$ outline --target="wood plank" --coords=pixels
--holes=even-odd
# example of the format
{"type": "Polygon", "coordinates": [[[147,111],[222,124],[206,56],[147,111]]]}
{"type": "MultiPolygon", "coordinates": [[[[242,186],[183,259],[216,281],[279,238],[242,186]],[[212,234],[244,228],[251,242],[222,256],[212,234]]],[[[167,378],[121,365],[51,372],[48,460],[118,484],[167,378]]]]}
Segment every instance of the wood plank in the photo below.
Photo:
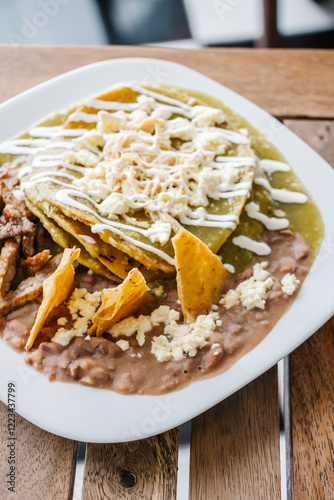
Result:
{"type": "Polygon", "coordinates": [[[104,500],[139,499],[172,500],[176,498],[177,471],[178,441],[178,428],[148,439],[133,442],[116,444],[87,444],[82,500],[97,500],[103,498],[104,500]]]}
{"type": "MultiPolygon", "coordinates": [[[[314,335],[291,354],[291,411],[294,500],[303,500],[307,498],[326,499],[334,498],[334,400],[333,390],[334,384],[334,317],[314,335]]],[[[287,121],[287,125],[321,154],[334,166],[334,123],[323,121],[287,121]]],[[[331,244],[328,254],[328,258],[333,258],[334,249],[331,244]]]]}
{"type": "Polygon", "coordinates": [[[76,460],[77,446],[75,442],[53,435],[35,426],[16,414],[15,467],[15,492],[8,491],[7,476],[10,466],[8,462],[9,450],[8,446],[14,439],[9,435],[7,426],[8,420],[8,413],[7,406],[0,402],[0,498],[8,500],[14,499],[35,500],[67,500],[72,497],[73,487],[73,480],[76,460]]]}
{"type": "Polygon", "coordinates": [[[300,137],[319,153],[319,154],[334,167],[334,125],[333,121],[327,120],[302,120],[288,119],[284,120],[284,124],[300,137]]]}
{"type": "MultiPolygon", "coordinates": [[[[201,72],[238,92],[276,116],[334,118],[334,87],[333,82],[334,50],[276,50],[218,49],[186,50],[156,47],[125,47],[115,46],[93,47],[33,47],[32,46],[0,46],[0,57],[2,68],[0,83],[0,102],[22,91],[59,74],[82,65],[111,58],[140,56],[165,59],[181,63],[201,72]]],[[[159,64],[154,62],[148,66],[147,78],[153,80],[164,80],[164,75],[160,73],[159,64]]]]}
{"type": "Polygon", "coordinates": [[[334,436],[334,423],[333,419],[334,399],[333,393],[334,379],[334,321],[328,323],[291,355],[291,408],[294,496],[294,500],[303,500],[307,498],[322,499],[334,498],[334,452],[333,448],[334,436]]]}
{"type": "Polygon", "coordinates": [[[192,425],[190,479],[190,499],[195,500],[200,498],[237,500],[280,499],[279,418],[277,375],[277,367],[272,369],[218,405],[193,420],[192,425]]]}

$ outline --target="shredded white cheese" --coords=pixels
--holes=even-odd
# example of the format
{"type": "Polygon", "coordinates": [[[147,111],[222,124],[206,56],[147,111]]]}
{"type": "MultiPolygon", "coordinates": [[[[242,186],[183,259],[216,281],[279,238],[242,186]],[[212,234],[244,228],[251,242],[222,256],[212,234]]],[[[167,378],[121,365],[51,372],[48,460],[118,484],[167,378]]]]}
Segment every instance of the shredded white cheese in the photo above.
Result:
{"type": "Polygon", "coordinates": [[[158,243],[161,245],[163,245],[167,243],[171,235],[172,228],[171,224],[166,222],[157,221],[153,223],[153,224],[146,232],[146,236],[154,243],[158,243]]]}
{"type": "Polygon", "coordinates": [[[160,286],[155,287],[151,290],[154,295],[158,297],[161,297],[164,293],[164,289],[163,285],[158,285],[160,286]]]}
{"type": "Polygon", "coordinates": [[[218,313],[211,313],[207,315],[200,315],[193,324],[177,324],[174,320],[164,328],[164,334],[157,337],[153,337],[151,351],[160,362],[165,362],[172,359],[176,361],[182,360],[186,354],[192,358],[198,353],[196,352],[207,344],[207,340],[215,329],[216,325],[215,321],[219,318],[218,313]]]}
{"type": "Polygon", "coordinates": [[[124,340],[120,340],[116,342],[116,346],[117,345],[123,350],[121,351],[125,351],[128,350],[130,345],[129,342],[130,341],[124,340]]]}
{"type": "Polygon", "coordinates": [[[173,321],[178,321],[180,318],[180,313],[174,309],[170,309],[170,307],[165,305],[163,305],[151,312],[151,318],[153,326],[163,323],[167,324],[173,321]]]}
{"type": "Polygon", "coordinates": [[[131,316],[122,320],[111,327],[108,331],[112,336],[116,338],[121,336],[130,337],[137,333],[136,338],[139,346],[143,346],[145,342],[145,334],[152,329],[152,327],[162,323],[166,324],[179,319],[181,314],[178,311],[171,309],[167,306],[161,306],[147,316],[141,315],[137,318],[131,316]]]}
{"type": "Polygon", "coordinates": [[[287,273],[281,280],[282,289],[283,293],[287,294],[288,295],[293,295],[297,288],[300,283],[300,279],[299,281],[294,274],[287,273]]]}
{"type": "Polygon", "coordinates": [[[265,309],[265,302],[264,297],[266,293],[273,285],[273,280],[265,269],[269,263],[266,262],[257,263],[253,267],[253,276],[250,278],[242,282],[234,289],[229,290],[222,298],[219,303],[223,305],[228,309],[241,302],[244,307],[249,310],[256,308],[265,309]]]}
{"type": "MultiPolygon", "coordinates": [[[[51,340],[63,346],[67,346],[73,338],[86,335],[92,318],[100,304],[101,298],[101,292],[88,293],[85,288],[75,288],[72,294],[69,298],[66,304],[74,322],[72,329],[59,328],[54,336],[51,340]]],[[[66,322],[66,318],[58,318],[58,325],[64,325],[66,322]]]]}
{"type": "Polygon", "coordinates": [[[197,351],[205,345],[207,340],[216,327],[216,322],[220,320],[218,313],[212,312],[207,315],[203,315],[198,317],[195,323],[189,324],[179,324],[180,313],[166,305],[162,305],[147,316],[142,315],[137,318],[131,317],[125,319],[117,323],[110,328],[108,332],[114,337],[124,336],[129,337],[137,333],[137,339],[140,346],[145,342],[145,333],[160,324],[165,324],[164,330],[164,334],[153,338],[152,343],[151,351],[160,362],[167,361],[171,359],[178,360],[182,359],[186,355],[192,357],[196,355],[197,351]]]}
{"type": "MultiPolygon", "coordinates": [[[[193,211],[198,207],[208,207],[210,199],[218,199],[226,196],[243,176],[242,161],[237,166],[215,162],[216,155],[225,155],[229,144],[248,144],[250,140],[243,135],[217,126],[229,121],[222,110],[202,105],[190,106],[178,101],[178,106],[161,103],[155,95],[147,95],[143,93],[132,104],[104,101],[93,99],[87,104],[101,110],[95,115],[96,129],[88,130],[79,137],[71,139],[75,149],[67,153],[66,161],[72,164],[80,164],[87,168],[83,176],[73,181],[73,187],[83,191],[94,199],[102,216],[115,217],[143,210],[154,223],[145,234],[152,243],[163,245],[169,240],[172,230],[177,231],[179,224],[191,224],[195,218],[196,225],[205,225],[210,216],[204,208],[200,217],[193,211]],[[177,150],[171,145],[174,139],[185,141],[177,150]],[[185,115],[171,119],[173,113],[185,115]]],[[[214,224],[226,228],[226,219],[215,216],[214,224]]],[[[250,183],[241,187],[242,193],[247,195],[252,187],[250,183]]],[[[75,118],[71,115],[69,121],[75,118]]]]}

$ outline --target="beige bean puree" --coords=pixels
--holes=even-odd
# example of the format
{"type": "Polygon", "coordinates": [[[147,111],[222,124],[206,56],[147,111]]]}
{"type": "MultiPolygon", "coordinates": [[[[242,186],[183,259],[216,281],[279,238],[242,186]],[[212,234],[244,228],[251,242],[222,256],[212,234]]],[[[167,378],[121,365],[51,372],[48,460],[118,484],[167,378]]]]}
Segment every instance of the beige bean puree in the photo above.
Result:
{"type": "MultiPolygon", "coordinates": [[[[64,305],[59,308],[43,329],[33,349],[24,355],[25,361],[44,374],[51,380],[74,382],[110,389],[124,394],[160,394],[180,388],[198,379],[208,377],[226,370],[238,359],[257,345],[267,334],[290,306],[295,297],[282,292],[281,279],[288,273],[293,273],[301,283],[307,274],[309,263],[309,250],[302,237],[289,231],[266,232],[262,238],[272,249],[270,256],[257,258],[256,262],[268,262],[267,270],[274,281],[272,288],[265,295],[266,305],[264,310],[257,308],[250,310],[239,304],[227,310],[224,306],[220,305],[218,311],[222,324],[216,328],[205,346],[197,352],[196,357],[186,357],[180,361],[159,362],[151,352],[151,342],[153,337],[163,333],[163,326],[159,325],[146,334],[146,342],[141,348],[135,338],[130,338],[130,348],[124,352],[116,343],[121,337],[113,340],[108,334],[103,338],[77,337],[67,348],[50,341],[58,327],[56,321],[58,317],[70,316],[64,305]]],[[[39,302],[32,302],[2,318],[3,337],[5,342],[13,348],[23,353],[25,345],[39,306],[39,302]]],[[[77,285],[91,292],[115,285],[111,282],[83,271],[76,274],[77,285]]],[[[149,313],[160,305],[169,305],[172,309],[181,310],[177,300],[177,293],[175,288],[162,297],[152,298],[152,302],[144,306],[136,315],[149,313]]],[[[233,288],[252,275],[252,265],[237,277],[231,277],[225,285],[226,290],[233,288]]]]}
{"type": "Polygon", "coordinates": [[[212,97],[190,90],[159,85],[147,85],[134,82],[120,85],[95,98],[89,98],[37,124],[21,135],[0,145],[0,332],[5,343],[23,355],[25,361],[53,381],[73,382],[126,394],[163,394],[224,371],[258,344],[272,329],[295,299],[322,241],[323,225],[317,207],[280,152],[243,118],[212,97]],[[67,283],[58,302],[49,286],[49,309],[45,283],[50,286],[62,263],[67,283]],[[145,290],[134,300],[134,274],[145,290]],[[69,252],[77,252],[67,267],[63,260],[69,252]],[[124,299],[119,309],[115,295],[124,299]],[[181,234],[188,243],[182,248],[181,234]],[[108,309],[106,296],[113,303],[108,309]]]}

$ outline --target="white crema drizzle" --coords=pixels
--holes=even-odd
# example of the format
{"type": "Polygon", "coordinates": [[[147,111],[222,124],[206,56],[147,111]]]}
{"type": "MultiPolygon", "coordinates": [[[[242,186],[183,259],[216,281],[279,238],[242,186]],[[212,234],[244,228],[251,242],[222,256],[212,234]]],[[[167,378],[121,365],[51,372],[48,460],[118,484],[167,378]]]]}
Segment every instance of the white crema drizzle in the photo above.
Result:
{"type": "MultiPolygon", "coordinates": [[[[222,110],[208,106],[192,105],[136,85],[130,88],[139,94],[137,102],[127,103],[90,99],[84,105],[96,110],[96,114],[76,111],[69,116],[66,123],[76,122],[97,123],[94,129],[67,129],[60,126],[31,128],[30,138],[8,141],[0,146],[0,152],[23,155],[36,155],[25,169],[25,174],[40,169],[52,169],[34,174],[27,182],[21,184],[21,190],[27,189],[35,184],[49,181],[62,187],[56,194],[57,200],[65,204],[93,214],[100,222],[92,227],[92,232],[98,233],[108,229],[137,246],[155,254],[173,265],[174,261],[167,253],[130,236],[122,231],[134,231],[161,245],[168,241],[172,230],[176,231],[180,224],[234,229],[240,220],[233,214],[221,215],[208,213],[205,207],[209,205],[210,200],[229,199],[240,196],[249,196],[251,183],[238,180],[243,168],[255,166],[254,157],[229,156],[225,155],[227,144],[250,145],[250,140],[245,133],[232,131],[216,126],[228,121],[222,110]],[[132,219],[134,225],[121,223],[102,216],[126,216],[131,210],[144,210],[153,220],[151,227],[145,230],[132,219]],[[179,150],[172,150],[170,141],[173,137],[184,141],[179,150]],[[60,170],[51,170],[60,167],[81,174],[82,178],[60,170]],[[88,201],[95,209],[88,208],[80,199],[88,201]]],[[[270,191],[274,199],[289,202],[304,203],[308,198],[302,193],[273,189],[267,180],[259,178],[255,181],[270,191]]],[[[287,227],[287,219],[270,218],[260,213],[257,204],[248,203],[248,216],[261,221],[267,228],[276,229],[287,227]]],[[[243,235],[233,239],[233,243],[260,255],[266,255],[270,249],[264,242],[254,242],[243,235]]],[[[278,170],[286,171],[290,168],[284,163],[261,159],[260,164],[268,174],[278,170]]]]}
{"type": "Polygon", "coordinates": [[[272,187],[267,179],[260,177],[254,179],[255,183],[262,186],[269,191],[274,201],[278,201],[284,203],[295,203],[302,204],[307,202],[308,198],[304,193],[297,192],[288,190],[284,188],[280,189],[272,188],[272,187]]]}
{"type": "Polygon", "coordinates": [[[264,214],[260,212],[260,206],[254,202],[251,202],[245,205],[245,210],[248,216],[253,219],[258,220],[269,230],[275,231],[285,229],[289,226],[289,220],[285,218],[279,218],[271,217],[271,218],[264,214]]]}
{"type": "Polygon", "coordinates": [[[261,242],[255,241],[248,237],[243,235],[239,235],[241,236],[234,237],[232,240],[233,244],[241,248],[246,249],[257,255],[264,256],[262,255],[267,255],[271,253],[271,250],[269,246],[265,242],[261,242]]]}

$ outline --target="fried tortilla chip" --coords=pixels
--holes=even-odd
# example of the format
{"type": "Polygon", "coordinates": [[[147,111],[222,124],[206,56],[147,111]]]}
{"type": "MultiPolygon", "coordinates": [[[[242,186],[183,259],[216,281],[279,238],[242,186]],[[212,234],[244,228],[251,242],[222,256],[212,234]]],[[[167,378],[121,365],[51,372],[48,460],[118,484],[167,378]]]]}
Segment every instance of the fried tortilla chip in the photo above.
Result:
{"type": "Polygon", "coordinates": [[[60,246],[64,248],[72,247],[76,247],[80,249],[80,255],[77,261],[84,266],[92,270],[93,272],[104,276],[115,281],[120,281],[117,276],[111,273],[104,264],[90,255],[77,239],[60,227],[54,220],[50,218],[37,206],[31,205],[27,199],[27,204],[35,215],[39,218],[44,227],[49,233],[54,241],[60,246]]]}
{"type": "Polygon", "coordinates": [[[186,229],[182,228],[172,240],[174,246],[177,272],[177,284],[178,296],[181,303],[182,313],[187,323],[191,323],[195,321],[197,317],[211,307],[221,296],[223,284],[228,274],[221,261],[205,244],[186,229]]]}
{"type": "MultiPolygon", "coordinates": [[[[78,235],[78,227],[82,225],[87,227],[86,231],[91,235],[91,227],[100,222],[96,216],[87,212],[74,207],[68,206],[57,200],[57,193],[61,187],[49,181],[42,184],[37,184],[25,191],[30,208],[36,206],[48,217],[56,218],[56,214],[61,214],[62,226],[70,219],[74,220],[78,226],[75,231],[78,235]]],[[[150,270],[161,270],[166,273],[174,272],[173,266],[157,255],[130,242],[110,230],[104,229],[99,235],[103,243],[134,259],[150,270]]],[[[213,252],[217,252],[233,231],[228,228],[186,226],[187,229],[208,245],[213,252]]],[[[213,209],[207,211],[221,215],[234,215],[239,217],[247,200],[247,196],[236,196],[231,199],[212,200],[213,209]]],[[[172,256],[173,250],[170,241],[164,246],[155,245],[147,238],[138,234],[138,240],[145,244],[161,250],[172,256]]],[[[252,167],[245,167],[240,169],[238,183],[252,182],[254,173],[252,167]]],[[[133,236],[133,231],[124,229],[124,235],[133,236]]],[[[247,146],[242,147],[248,151],[248,156],[252,156],[252,152],[247,146]]],[[[119,222],[127,223],[120,218],[119,222]]],[[[64,169],[65,173],[71,172],[64,169]]],[[[85,205],[85,200],[80,200],[85,205]]]]}
{"type": "Polygon", "coordinates": [[[44,323],[51,311],[56,307],[63,303],[69,296],[72,290],[75,272],[72,263],[80,256],[80,249],[72,248],[74,249],[65,249],[59,266],[53,274],[43,282],[43,299],[38,311],[37,316],[26,345],[26,350],[30,350],[44,323]]]}
{"type": "MultiPolygon", "coordinates": [[[[49,218],[56,220],[57,224],[77,239],[90,255],[101,262],[102,266],[123,279],[129,270],[127,265],[117,265],[118,258],[113,260],[115,252],[126,254],[130,263],[134,260],[148,270],[168,273],[175,272],[172,261],[163,257],[162,252],[173,259],[173,248],[170,237],[163,245],[158,239],[154,241],[142,232],[134,230],[129,217],[140,223],[147,222],[150,228],[156,219],[141,209],[128,208],[128,212],[120,213],[116,216],[109,216],[103,205],[106,194],[101,192],[101,200],[97,203],[81,196],[77,189],[79,181],[87,175],[84,173],[71,171],[71,165],[67,162],[60,162],[59,166],[43,167],[46,176],[43,182],[29,182],[36,173],[37,169],[22,179],[22,187],[30,204],[37,207],[49,218]],[[122,225],[122,229],[116,225],[114,229],[106,226],[92,236],[92,228],[101,223],[101,217],[122,225]],[[67,197],[58,196],[64,189],[64,184],[71,190],[77,190],[78,194],[73,204],[70,200],[74,191],[67,197]],[[97,239],[101,242],[98,254],[94,256],[93,241],[97,239]],[[90,244],[87,239],[89,235],[90,244]]],[[[212,225],[202,225],[196,220],[186,223],[176,216],[176,231],[179,223],[201,240],[214,252],[218,251],[234,229],[230,227],[212,227],[212,225]]],[[[206,207],[208,215],[228,215],[237,222],[247,200],[247,195],[240,189],[231,197],[214,197],[206,207]]],[[[74,110],[84,117],[87,113],[98,119],[98,100],[117,102],[130,105],[137,102],[138,93],[130,88],[124,87],[109,91],[96,97],[94,106],[90,106],[88,101],[74,110]]],[[[230,143],[225,156],[231,157],[235,156],[253,158],[255,153],[248,144],[234,144],[230,143]]],[[[231,183],[235,185],[251,185],[254,175],[254,167],[246,164],[239,169],[239,176],[231,183]]],[[[97,124],[93,122],[77,121],[78,116],[73,122],[70,118],[63,124],[64,128],[77,128],[98,131],[97,124]]],[[[193,97],[185,91],[160,89],[162,94],[171,95],[184,102],[193,103],[193,97]]],[[[110,151],[102,152],[96,149],[96,137],[88,148],[90,152],[101,153],[109,160],[110,151]]],[[[152,118],[149,114],[139,130],[143,130],[151,123],[148,130],[150,136],[152,132],[152,118]]],[[[94,171],[100,171],[99,164],[87,167],[87,172],[94,177],[94,171]]],[[[162,152],[175,152],[174,146],[163,143],[162,152]]],[[[219,125],[232,132],[238,132],[232,123],[219,125]]],[[[144,162],[154,165],[154,150],[144,162]]],[[[193,205],[189,203],[191,210],[198,209],[198,201],[193,205]]],[[[76,166],[81,165],[80,158],[76,158],[76,166]]],[[[179,139],[183,146],[187,146],[188,142],[179,139]]],[[[178,153],[183,153],[180,143],[176,148],[181,148],[178,153]]],[[[143,179],[135,177],[137,182],[141,183],[143,179]]],[[[79,147],[86,151],[85,143],[79,147]]],[[[207,105],[198,99],[197,104],[207,105]]],[[[82,169],[86,166],[82,158],[82,169]]],[[[111,126],[109,132],[116,132],[111,126]]],[[[75,149],[75,154],[83,151],[75,149]]],[[[180,165],[180,171],[184,168],[184,164],[180,165]]],[[[123,123],[120,130],[125,131],[123,123]]],[[[38,173],[43,172],[40,165],[38,173]]],[[[39,151],[35,158],[38,162],[39,151]]],[[[131,160],[134,166],[137,160],[131,160]]],[[[118,193],[118,187],[114,187],[116,193],[118,193]]],[[[104,183],[103,174],[100,181],[104,183]]]]}
{"type": "Polygon", "coordinates": [[[54,220],[58,226],[60,228],[70,235],[78,240],[79,246],[84,248],[92,258],[98,261],[114,275],[122,279],[122,280],[126,278],[130,270],[134,267],[139,267],[140,263],[130,259],[128,255],[118,250],[111,245],[105,243],[98,235],[91,232],[90,227],[78,221],[67,217],[54,207],[48,209],[47,216],[54,220]]]}
{"type": "Polygon", "coordinates": [[[123,283],[114,288],[108,289],[104,289],[102,292],[102,304],[95,314],[92,319],[93,324],[89,333],[93,334],[95,331],[97,336],[100,336],[115,323],[130,315],[142,304],[142,300],[149,289],[146,284],[144,277],[137,268],[132,269],[123,283]]]}
{"type": "MultiPolygon", "coordinates": [[[[215,253],[218,251],[229,237],[233,231],[231,228],[215,228],[196,226],[185,226],[188,231],[192,233],[201,240],[215,253]]],[[[208,208],[209,213],[224,215],[234,215],[240,219],[242,212],[247,200],[247,196],[243,195],[225,199],[217,200],[213,200],[212,209],[208,208]]],[[[243,167],[239,172],[239,177],[238,182],[243,183],[252,183],[254,178],[254,167],[243,167]]],[[[253,151],[247,145],[239,145],[237,148],[237,152],[238,156],[254,157],[253,151]]]]}

